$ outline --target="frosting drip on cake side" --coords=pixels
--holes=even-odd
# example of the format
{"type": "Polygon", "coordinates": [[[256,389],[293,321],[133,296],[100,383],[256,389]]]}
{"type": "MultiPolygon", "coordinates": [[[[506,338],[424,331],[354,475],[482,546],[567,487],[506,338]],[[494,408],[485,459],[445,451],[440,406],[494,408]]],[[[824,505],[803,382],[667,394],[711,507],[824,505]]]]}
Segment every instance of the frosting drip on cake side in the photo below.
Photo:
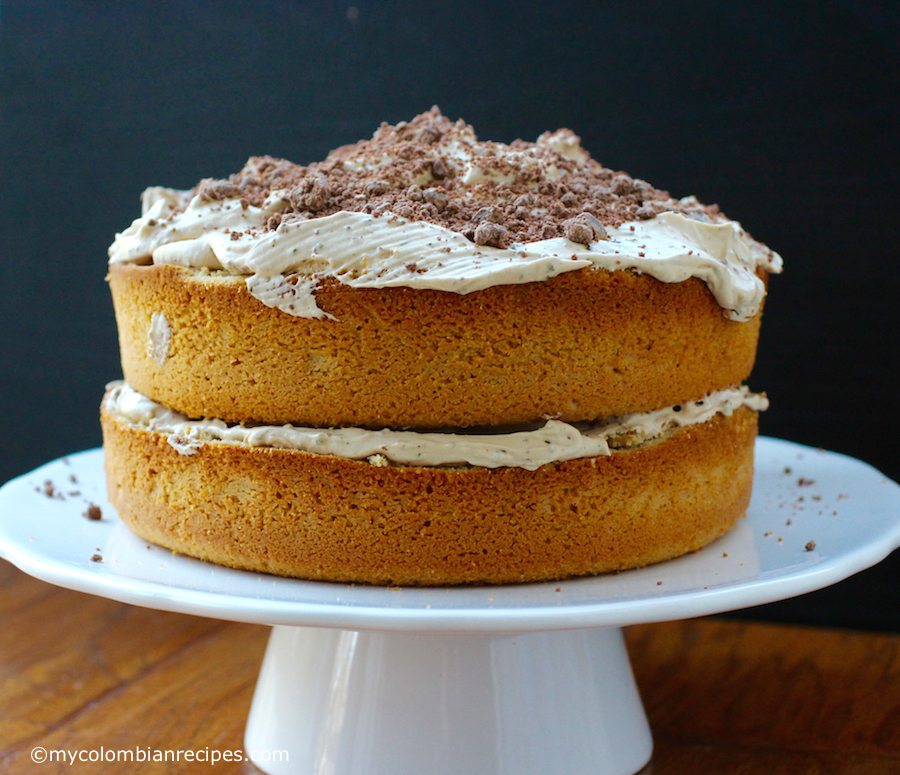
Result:
{"type": "Polygon", "coordinates": [[[717,391],[698,401],[645,413],[625,415],[577,426],[551,419],[536,429],[478,433],[397,431],[356,428],[327,429],[286,426],[259,426],[229,425],[220,420],[192,420],[140,394],[124,382],[111,384],[105,402],[106,410],[113,416],[135,427],[166,435],[171,446],[182,454],[195,454],[207,441],[302,451],[359,460],[371,459],[373,465],[383,465],[385,459],[399,465],[416,466],[468,465],[488,468],[511,467],[535,470],[543,465],[584,458],[610,455],[616,449],[633,447],[659,437],[671,430],[705,422],[720,414],[728,416],[743,405],[760,412],[769,406],[765,395],[754,394],[745,386],[717,391]]]}
{"type": "Polygon", "coordinates": [[[641,271],[663,282],[680,282],[694,276],[705,282],[729,318],[743,321],[755,316],[766,292],[756,270],[781,271],[781,257],[754,240],[736,223],[689,197],[677,201],[643,182],[601,167],[582,150],[577,137],[566,130],[544,135],[535,143],[482,143],[461,121],[453,125],[433,110],[407,125],[383,126],[372,140],[337,150],[322,164],[303,167],[267,157],[255,158],[228,181],[205,181],[190,193],[156,187],[143,193],[144,213],[110,246],[111,263],[162,264],[227,271],[247,278],[248,291],[267,305],[301,317],[329,317],[315,303],[315,287],[325,276],[357,288],[411,287],[467,294],[496,285],[542,281],[563,273],[588,268],[641,271]]]}

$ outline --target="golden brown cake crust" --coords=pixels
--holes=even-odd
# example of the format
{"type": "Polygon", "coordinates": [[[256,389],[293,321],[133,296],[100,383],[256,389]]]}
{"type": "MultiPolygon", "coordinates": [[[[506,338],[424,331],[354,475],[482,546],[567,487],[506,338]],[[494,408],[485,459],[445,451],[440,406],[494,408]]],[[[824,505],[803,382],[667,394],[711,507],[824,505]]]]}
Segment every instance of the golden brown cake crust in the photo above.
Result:
{"type": "Polygon", "coordinates": [[[180,455],[160,433],[137,429],[102,412],[109,500],[125,523],[139,536],[174,550],[225,565],[311,579],[382,584],[427,585],[537,581],[644,566],[697,550],[729,530],[746,511],[751,492],[757,413],[744,406],[731,415],[675,431],[663,439],[630,451],[545,466],[534,472],[517,469],[378,467],[369,463],[293,451],[210,442],[191,455],[180,455]]]}
{"type": "Polygon", "coordinates": [[[241,277],[169,266],[113,265],[109,274],[119,331],[124,376],[138,391],[191,417],[215,417],[231,422],[291,423],[300,425],[432,428],[523,423],[554,415],[571,422],[655,409],[693,400],[746,379],[754,363],[760,315],[745,323],[728,320],[700,279],[668,284],[629,271],[581,270],[538,283],[498,286],[466,295],[408,288],[354,289],[330,281],[316,292],[317,305],[338,320],[304,319],[265,306],[249,294],[241,277]],[[164,315],[172,333],[163,363],[151,356],[148,337],[154,312],[164,315]]]}

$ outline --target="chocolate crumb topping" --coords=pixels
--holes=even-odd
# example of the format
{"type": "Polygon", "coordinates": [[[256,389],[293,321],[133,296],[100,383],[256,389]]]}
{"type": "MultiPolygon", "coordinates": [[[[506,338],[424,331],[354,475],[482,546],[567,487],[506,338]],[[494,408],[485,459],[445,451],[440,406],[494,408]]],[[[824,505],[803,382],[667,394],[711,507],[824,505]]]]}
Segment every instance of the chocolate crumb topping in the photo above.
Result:
{"type": "Polygon", "coordinates": [[[445,161],[441,157],[437,157],[431,164],[431,169],[433,176],[437,179],[443,179],[450,177],[451,169],[445,161]]]}
{"type": "Polygon", "coordinates": [[[472,128],[462,121],[451,122],[435,107],[407,122],[381,125],[372,138],[336,149],[325,160],[304,166],[268,156],[252,157],[242,170],[225,180],[202,180],[193,191],[209,200],[239,197],[242,205],[260,206],[275,191],[284,198],[285,212],[269,219],[264,229],[273,230],[295,218],[323,217],[342,211],[389,215],[436,224],[465,235],[479,245],[503,246],[564,236],[583,245],[606,237],[606,228],[672,211],[703,220],[715,220],[719,209],[702,205],[692,197],[676,200],[642,180],[605,168],[580,147],[580,139],[567,129],[544,134],[533,143],[515,139],[510,145],[478,140],[472,128]]]}
{"type": "Polygon", "coordinates": [[[582,212],[581,214],[564,222],[563,225],[563,234],[571,241],[587,245],[596,239],[600,240],[604,240],[608,239],[608,235],[605,229],[601,223],[595,216],[588,212],[582,212]]]}
{"type": "Polygon", "coordinates": [[[509,233],[506,228],[496,223],[485,221],[478,225],[474,233],[474,241],[477,245],[501,248],[506,247],[509,237],[509,233]]]}
{"type": "Polygon", "coordinates": [[[563,227],[564,234],[566,238],[573,242],[587,245],[593,240],[593,230],[586,224],[575,219],[570,219],[564,222],[563,227]]]}
{"type": "Polygon", "coordinates": [[[445,191],[440,188],[428,188],[423,193],[423,198],[425,202],[434,206],[439,213],[446,211],[449,204],[449,197],[445,191]]]}
{"type": "Polygon", "coordinates": [[[291,191],[290,201],[294,206],[296,211],[307,211],[316,213],[327,208],[332,196],[331,187],[327,176],[319,171],[310,176],[301,179],[296,187],[291,191]]]}
{"type": "Polygon", "coordinates": [[[390,189],[390,184],[386,181],[378,179],[369,182],[365,188],[365,192],[368,197],[378,196],[387,193],[390,189]]]}
{"type": "Polygon", "coordinates": [[[503,212],[497,207],[488,206],[480,209],[476,212],[473,218],[474,222],[479,224],[483,222],[490,222],[498,224],[502,224],[504,220],[503,212]]]}
{"type": "Polygon", "coordinates": [[[241,197],[243,194],[242,190],[229,181],[210,179],[205,179],[197,186],[197,194],[203,199],[211,201],[220,201],[228,198],[241,197]]]}

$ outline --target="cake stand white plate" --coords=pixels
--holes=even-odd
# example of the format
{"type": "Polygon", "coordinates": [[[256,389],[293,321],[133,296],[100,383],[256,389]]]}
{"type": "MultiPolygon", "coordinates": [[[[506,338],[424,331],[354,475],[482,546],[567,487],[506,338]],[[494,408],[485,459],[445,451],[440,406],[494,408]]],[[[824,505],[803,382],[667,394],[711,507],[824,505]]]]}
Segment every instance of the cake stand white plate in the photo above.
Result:
{"type": "Polygon", "coordinates": [[[866,464],[845,456],[763,437],[757,443],[755,490],[748,515],[731,533],[694,555],[617,575],[501,587],[390,588],[303,581],[222,568],[147,544],[122,525],[106,500],[101,449],[56,460],[0,488],[0,554],[31,575],[61,586],[151,608],[274,626],[248,721],[245,744],[256,765],[273,775],[346,775],[503,774],[631,775],[648,761],[653,744],[619,629],[624,625],[701,616],[780,600],[827,586],[877,563],[900,544],[900,487],[866,464]],[[91,503],[100,507],[102,520],[90,520],[84,515],[91,503]]]}

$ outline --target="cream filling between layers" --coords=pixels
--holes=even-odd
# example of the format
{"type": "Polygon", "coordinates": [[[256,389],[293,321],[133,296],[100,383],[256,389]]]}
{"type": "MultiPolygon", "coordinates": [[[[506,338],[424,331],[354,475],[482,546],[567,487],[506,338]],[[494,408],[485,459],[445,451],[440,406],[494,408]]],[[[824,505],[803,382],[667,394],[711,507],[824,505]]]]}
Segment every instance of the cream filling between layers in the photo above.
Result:
{"type": "Polygon", "coordinates": [[[256,426],[230,425],[220,420],[192,420],[150,399],[123,382],[110,384],[105,403],[106,410],[114,417],[136,428],[166,435],[169,444],[181,454],[194,455],[205,443],[215,442],[293,450],[359,460],[368,460],[375,465],[384,465],[386,461],[407,466],[439,466],[468,465],[487,468],[516,467],[532,471],[547,464],[612,454],[611,443],[617,439],[631,447],[652,440],[671,430],[705,422],[720,414],[728,416],[743,405],[760,412],[769,406],[766,396],[752,393],[744,386],[717,391],[700,400],[654,411],[609,418],[595,423],[572,425],[552,418],[536,429],[501,432],[426,432],[353,428],[323,429],[290,426],[256,426]]]}
{"type": "Polygon", "coordinates": [[[477,246],[462,234],[430,223],[408,220],[389,212],[379,216],[355,212],[340,212],[320,218],[284,220],[274,232],[264,228],[270,217],[287,209],[287,191],[273,191],[262,207],[243,206],[238,199],[211,201],[174,189],[150,188],[144,194],[144,215],[119,234],[109,250],[110,263],[160,264],[224,270],[247,278],[248,291],[266,305],[296,316],[314,318],[332,317],[317,306],[314,293],[320,279],[329,276],[348,286],[360,288],[408,287],[439,290],[465,294],[497,285],[543,281],[564,273],[590,267],[611,270],[632,270],[671,284],[696,277],[705,282],[729,319],[747,321],[758,312],[766,291],[756,272],[760,266],[771,272],[781,272],[782,258],[750,238],[737,222],[722,218],[714,222],[694,219],[676,212],[664,212],[651,219],[607,228],[609,238],[582,245],[562,237],[499,248],[477,246]]]}

